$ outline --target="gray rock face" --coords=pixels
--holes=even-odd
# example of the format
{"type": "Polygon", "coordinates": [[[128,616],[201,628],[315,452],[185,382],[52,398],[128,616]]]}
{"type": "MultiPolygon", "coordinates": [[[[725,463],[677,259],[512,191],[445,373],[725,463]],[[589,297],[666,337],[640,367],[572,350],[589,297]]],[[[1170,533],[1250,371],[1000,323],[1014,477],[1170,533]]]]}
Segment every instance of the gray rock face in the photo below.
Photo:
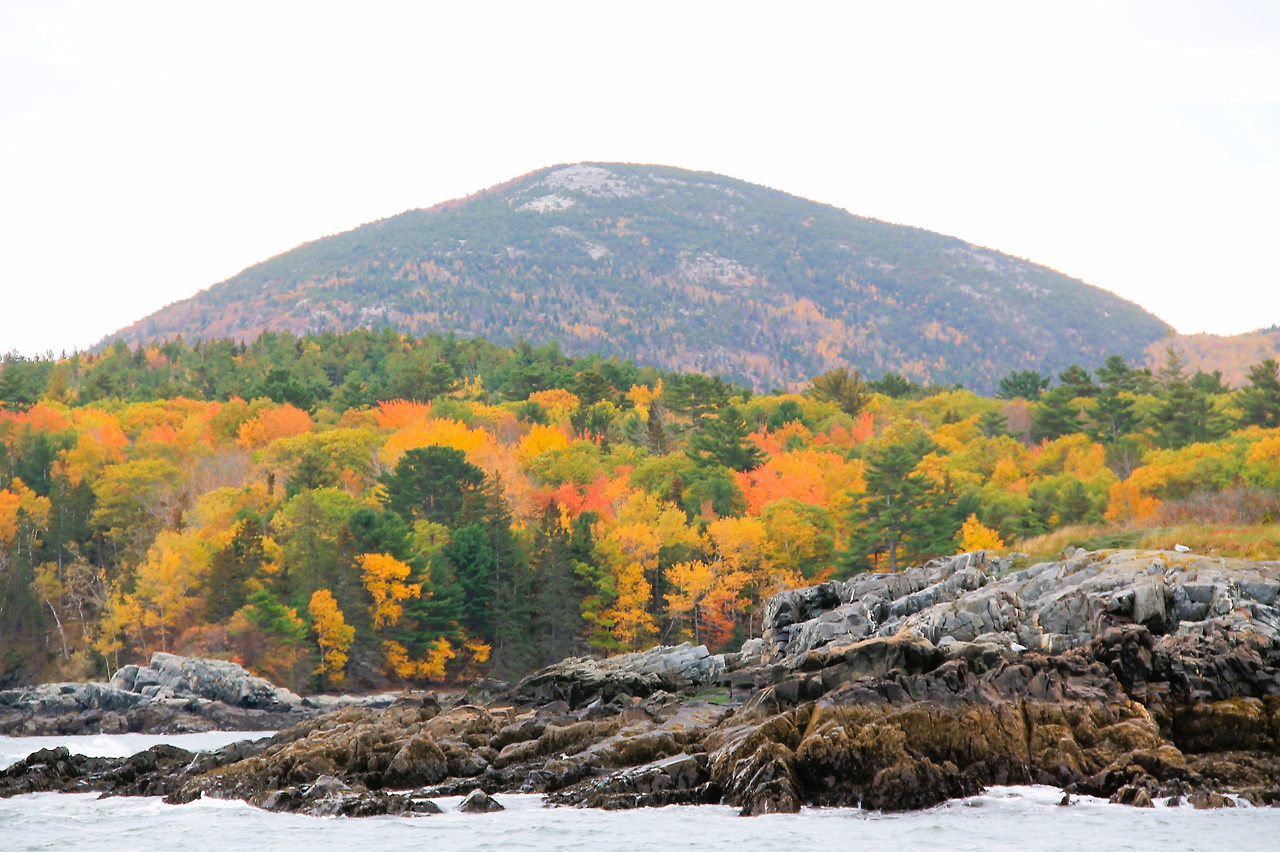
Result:
{"type": "MultiPolygon", "coordinates": [[[[545,793],[554,803],[611,808],[719,801],[747,815],[796,811],[804,805],[862,807],[887,811],[928,807],[994,784],[1049,784],[1139,807],[1163,796],[1217,807],[1225,792],[1256,805],[1280,805],[1280,563],[1219,560],[1165,552],[1103,551],[1032,566],[970,553],[892,575],[870,575],[781,594],[769,604],[765,635],[734,654],[714,655],[686,644],[601,660],[571,659],[509,687],[489,681],[483,706],[474,689],[443,710],[433,698],[405,695],[384,707],[346,707],[304,721],[260,743],[240,743],[206,756],[155,751],[123,761],[40,753],[0,774],[0,795],[56,789],[162,794],[175,805],[203,796],[242,799],[268,809],[344,816],[427,812],[432,797],[472,795],[469,807],[484,808],[484,794],[545,793]]],[[[181,663],[162,661],[120,676],[137,691],[51,684],[41,696],[50,703],[138,701],[134,714],[182,701],[227,707],[221,700],[148,697],[146,690],[190,689],[200,679],[181,663]]]]}
{"type": "Polygon", "coordinates": [[[675,646],[660,646],[647,650],[600,660],[591,658],[569,658],[528,677],[504,694],[505,698],[522,703],[546,704],[563,699],[572,710],[596,701],[602,704],[621,696],[644,698],[660,691],[673,692],[682,691],[713,682],[725,669],[725,655],[711,655],[705,645],[693,646],[688,642],[675,646]]]}
{"type": "Polygon", "coordinates": [[[130,665],[119,669],[110,681],[110,687],[153,697],[201,698],[239,707],[271,710],[297,706],[302,700],[290,691],[275,686],[265,679],[252,675],[238,664],[229,661],[179,656],[158,651],[152,656],[149,668],[130,665]]]}
{"type": "Polygon", "coordinates": [[[147,666],[127,665],[117,670],[108,683],[57,683],[0,691],[0,735],[42,735],[133,732],[158,733],[210,730],[269,730],[283,728],[319,714],[353,706],[379,708],[394,705],[400,698],[397,693],[362,696],[299,696],[250,673],[231,661],[179,656],[158,651],[147,666]]]}
{"type": "Polygon", "coordinates": [[[334,705],[366,700],[327,701],[303,699],[288,690],[277,687],[232,662],[155,653],[147,666],[127,665],[119,669],[108,682],[44,684],[0,692],[0,734],[29,735],[142,732],[157,733],[222,729],[265,730],[286,727],[334,705]]]}
{"type": "MultiPolygon", "coordinates": [[[[1027,648],[1055,653],[1084,646],[1108,626],[1130,623],[1146,626],[1156,637],[1205,632],[1206,625],[1245,622],[1267,642],[1280,644],[1280,563],[1235,563],[1184,554],[1124,550],[1083,554],[1014,571],[1016,558],[992,559],[983,551],[939,560],[895,574],[860,575],[848,581],[782,593],[771,600],[765,612],[762,646],[763,659],[795,668],[809,652],[841,647],[875,636],[916,635],[942,647],[976,643],[1018,652],[1027,648]]],[[[956,648],[954,653],[972,654],[972,648],[956,648]]]]}

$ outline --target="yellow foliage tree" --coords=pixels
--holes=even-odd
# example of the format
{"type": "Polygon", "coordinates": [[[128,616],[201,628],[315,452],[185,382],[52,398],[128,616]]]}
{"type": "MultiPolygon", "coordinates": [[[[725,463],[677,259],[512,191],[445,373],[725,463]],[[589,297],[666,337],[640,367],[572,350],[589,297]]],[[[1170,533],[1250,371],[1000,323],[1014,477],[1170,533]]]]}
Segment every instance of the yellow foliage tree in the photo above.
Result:
{"type": "Polygon", "coordinates": [[[93,642],[93,647],[106,659],[111,662],[113,668],[120,666],[120,653],[126,649],[126,641],[133,639],[132,644],[142,645],[142,606],[135,596],[126,594],[117,587],[103,606],[97,635],[93,642]]]}
{"type": "Polygon", "coordinates": [[[439,638],[423,659],[412,658],[407,650],[401,643],[391,640],[383,641],[383,647],[389,668],[398,676],[405,679],[424,679],[438,682],[446,679],[446,665],[457,656],[458,652],[446,638],[439,638]]]}
{"type": "Polygon", "coordinates": [[[600,522],[597,550],[613,573],[617,598],[602,617],[613,623],[613,638],[624,647],[634,648],[657,632],[649,610],[652,586],[646,576],[658,577],[659,552],[662,547],[683,545],[692,549],[700,543],[697,532],[689,526],[684,512],[674,505],[645,492],[636,491],[628,495],[619,508],[615,522],[600,522]]]}
{"type": "Polygon", "coordinates": [[[431,402],[423,403],[405,400],[393,400],[380,403],[373,413],[377,423],[381,428],[395,430],[416,427],[425,425],[430,418],[431,402]]]}
{"type": "Polygon", "coordinates": [[[1273,432],[1251,446],[1245,458],[1245,464],[1242,471],[1242,478],[1250,484],[1263,488],[1280,489],[1280,433],[1273,432]]]}
{"type": "Polygon", "coordinates": [[[51,503],[48,498],[39,496],[29,488],[18,478],[14,478],[9,488],[0,490],[0,545],[4,545],[16,537],[20,528],[20,522],[24,516],[32,523],[32,530],[42,528],[47,521],[51,510],[51,503]]]}
{"type": "Polygon", "coordinates": [[[555,388],[546,390],[536,391],[529,395],[529,401],[539,404],[546,410],[553,421],[559,421],[568,417],[579,405],[579,399],[577,395],[563,388],[555,388]]]}
{"type": "Polygon", "coordinates": [[[448,418],[437,418],[395,432],[386,441],[378,454],[379,458],[389,469],[393,469],[408,450],[433,446],[444,446],[459,450],[467,454],[469,462],[476,463],[475,457],[485,446],[493,441],[493,437],[481,429],[470,429],[462,422],[448,418]]]}
{"type": "Polygon", "coordinates": [[[653,388],[646,385],[632,385],[630,389],[626,394],[626,398],[631,401],[636,411],[643,413],[647,412],[653,399],[660,399],[663,392],[663,381],[659,379],[653,388]]]}
{"type": "Polygon", "coordinates": [[[312,628],[316,635],[322,661],[316,671],[327,684],[340,688],[346,685],[345,667],[348,659],[348,652],[355,637],[355,628],[346,624],[345,619],[332,593],[327,589],[319,589],[312,596],[308,609],[313,621],[312,628]]]}
{"type": "Polygon", "coordinates": [[[95,416],[78,413],[76,426],[79,431],[75,446],[65,451],[57,464],[57,471],[66,476],[73,486],[77,486],[87,479],[91,481],[106,465],[121,462],[124,458],[124,449],[129,443],[116,417],[100,412],[94,412],[95,416]]]}
{"type": "Polygon", "coordinates": [[[193,531],[161,531],[137,569],[134,595],[141,608],[143,634],[147,643],[144,651],[152,651],[152,643],[161,651],[169,651],[171,640],[188,627],[193,626],[205,602],[198,593],[210,563],[210,553],[201,538],[193,531]]]}
{"type": "Polygon", "coordinates": [[[800,586],[805,580],[798,570],[777,559],[771,549],[768,527],[760,518],[721,518],[711,522],[705,527],[706,549],[717,564],[718,572],[740,572],[746,580],[739,591],[745,591],[755,613],[762,613],[764,601],[779,591],[800,586]]]}
{"type": "Polygon", "coordinates": [[[690,618],[696,643],[701,643],[699,610],[700,604],[716,585],[716,574],[713,566],[701,560],[674,563],[665,572],[666,578],[673,590],[665,595],[669,615],[674,619],[690,618]]]}
{"type": "Polygon", "coordinates": [[[612,626],[612,635],[620,646],[629,650],[635,650],[658,632],[653,619],[647,608],[651,595],[651,585],[644,576],[644,568],[640,562],[632,561],[623,566],[616,574],[616,584],[617,596],[612,606],[603,613],[604,620],[612,626]]]}
{"type": "Polygon", "coordinates": [[[534,457],[551,450],[562,449],[568,446],[569,441],[561,427],[535,424],[526,435],[521,438],[516,453],[517,460],[523,463],[534,457]]]}
{"type": "Polygon", "coordinates": [[[981,550],[1000,550],[1005,546],[997,531],[983,525],[973,513],[963,523],[957,537],[959,544],[959,554],[981,550]]]}
{"type": "Polygon", "coordinates": [[[732,629],[734,614],[742,607],[740,595],[749,578],[745,572],[732,570],[727,562],[722,561],[718,565],[699,560],[674,563],[664,574],[673,590],[666,594],[668,614],[674,619],[690,618],[695,643],[718,644],[727,638],[732,629]]]}
{"type": "Polygon", "coordinates": [[[420,596],[421,584],[404,582],[411,572],[410,566],[387,554],[364,554],[358,558],[364,584],[374,603],[372,611],[374,629],[395,626],[403,612],[402,601],[420,596]]]}

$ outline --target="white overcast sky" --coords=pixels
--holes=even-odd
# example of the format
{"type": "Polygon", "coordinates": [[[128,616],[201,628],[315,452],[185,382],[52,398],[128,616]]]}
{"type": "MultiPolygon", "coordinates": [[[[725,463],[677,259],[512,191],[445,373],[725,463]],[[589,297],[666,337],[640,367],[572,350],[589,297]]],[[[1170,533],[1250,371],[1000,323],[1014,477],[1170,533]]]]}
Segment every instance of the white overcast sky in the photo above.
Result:
{"type": "Polygon", "coordinates": [[[659,163],[718,172],[886,220],[920,226],[1034,260],[1134,300],[1184,332],[1238,333],[1280,321],[1280,2],[777,2],[294,2],[86,2],[0,0],[0,351],[68,352],[301,242],[477,190],[543,166],[584,160],[659,163]]]}

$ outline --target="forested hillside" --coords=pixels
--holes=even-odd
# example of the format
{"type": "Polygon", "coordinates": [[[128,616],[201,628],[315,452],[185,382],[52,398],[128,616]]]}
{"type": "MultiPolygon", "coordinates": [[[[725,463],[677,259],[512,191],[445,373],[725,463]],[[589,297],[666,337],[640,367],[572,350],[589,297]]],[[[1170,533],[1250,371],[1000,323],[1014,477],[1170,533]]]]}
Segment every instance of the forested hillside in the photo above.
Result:
{"type": "Polygon", "coordinates": [[[762,601],[780,589],[864,570],[888,570],[932,556],[1056,535],[1055,545],[1171,544],[1275,558],[1280,484],[1280,379],[1273,359],[1253,365],[1244,388],[1231,392],[1216,374],[1190,373],[1174,349],[1154,374],[1113,355],[1091,368],[1074,364],[1055,377],[1024,369],[1002,377],[996,398],[890,375],[872,382],[842,368],[816,375],[803,392],[762,396],[708,375],[665,373],[626,361],[566,358],[555,346],[509,348],[443,337],[413,340],[386,330],[310,336],[266,334],[250,344],[173,342],[56,360],[5,357],[0,371],[0,680],[99,676],[157,650],[228,657],[296,690],[454,681],[481,673],[513,676],[570,654],[607,653],[689,638],[722,649],[758,631],[762,601]]]}
{"type": "Polygon", "coordinates": [[[1220,371],[1224,382],[1234,387],[1239,387],[1247,383],[1250,368],[1264,359],[1280,357],[1280,327],[1273,326],[1250,332],[1227,336],[1208,334],[1173,335],[1148,347],[1145,363],[1160,364],[1167,346],[1173,346],[1185,356],[1188,369],[1209,372],[1220,371]]]}
{"type": "Polygon", "coordinates": [[[415,336],[454,333],[501,343],[558,341],[569,354],[601,353],[671,370],[713,373],[758,389],[798,388],[812,375],[846,365],[875,378],[891,370],[921,383],[958,383],[988,393],[1012,369],[1062,370],[1075,361],[1096,362],[1115,352],[1133,362],[1171,329],[1132,303],[1041,266],[938,234],[852,215],[842,210],[718,175],[655,166],[582,164],[542,170],[462,200],[402,214],[298,247],[156,313],[105,339],[149,343],[176,337],[252,339],[265,330],[301,333],[387,326],[415,336]]]}

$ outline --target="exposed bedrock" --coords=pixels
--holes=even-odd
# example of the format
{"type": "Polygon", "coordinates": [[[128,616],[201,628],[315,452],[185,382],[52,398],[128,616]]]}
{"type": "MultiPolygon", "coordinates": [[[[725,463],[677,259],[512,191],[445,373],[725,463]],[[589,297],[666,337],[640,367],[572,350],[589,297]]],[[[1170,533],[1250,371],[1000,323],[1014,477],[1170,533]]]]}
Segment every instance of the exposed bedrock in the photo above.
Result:
{"type": "Polygon", "coordinates": [[[542,792],[551,804],[615,808],[724,801],[747,815],[794,811],[804,805],[863,807],[886,811],[923,808],[997,784],[1038,783],[1142,807],[1164,798],[1196,807],[1226,806],[1240,796],[1256,804],[1280,804],[1280,566],[1160,552],[1103,551],[1035,565],[970,553],[890,575],[866,575],[780,594],[768,603],[763,635],[732,654],[714,655],[686,644],[601,660],[570,659],[509,686],[489,682],[454,706],[439,707],[429,695],[405,695],[389,707],[340,707],[235,753],[160,762],[145,783],[121,781],[106,764],[78,767],[70,756],[48,756],[0,774],[0,790],[97,789],[131,793],[162,792],[175,803],[202,795],[243,799],[273,809],[339,814],[426,813],[434,796],[542,792]]]}
{"type": "Polygon", "coordinates": [[[172,733],[217,730],[276,730],[342,706],[386,706],[395,696],[315,696],[304,698],[253,675],[239,665],[230,661],[185,657],[157,651],[147,666],[127,665],[119,669],[108,682],[43,684],[0,691],[0,734],[15,736],[64,735],[99,733],[172,733]]]}

